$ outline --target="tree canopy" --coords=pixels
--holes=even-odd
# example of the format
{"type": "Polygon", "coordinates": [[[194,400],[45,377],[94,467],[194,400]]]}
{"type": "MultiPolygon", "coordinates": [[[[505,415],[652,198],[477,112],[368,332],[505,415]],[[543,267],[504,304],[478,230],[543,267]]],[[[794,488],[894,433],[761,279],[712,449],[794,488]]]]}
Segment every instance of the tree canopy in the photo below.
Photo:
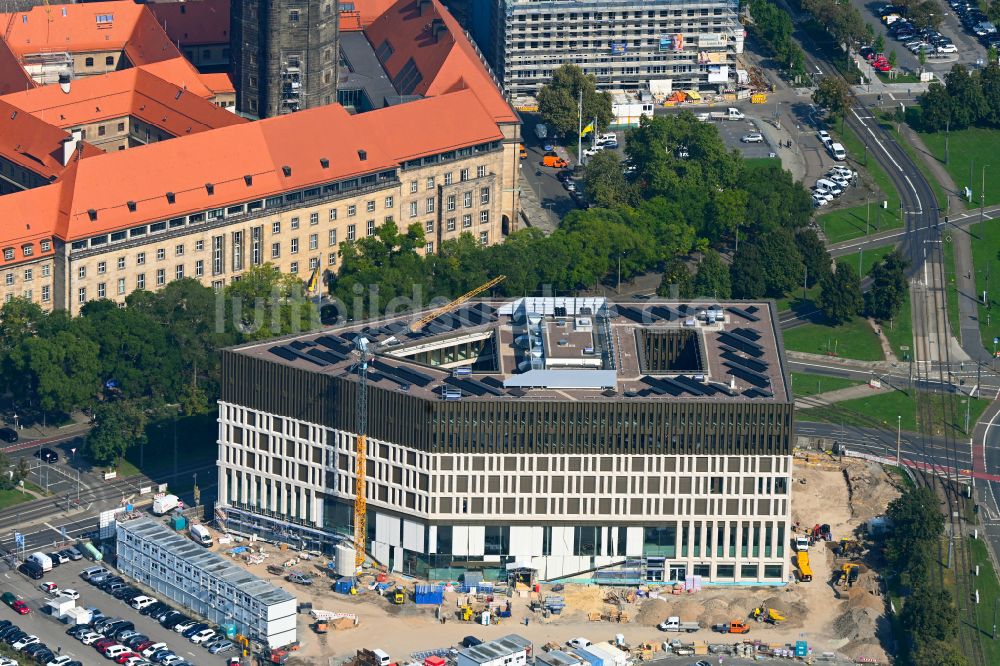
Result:
{"type": "Polygon", "coordinates": [[[820,293],[816,303],[818,307],[831,324],[836,325],[849,321],[859,313],[863,306],[863,300],[859,277],[851,265],[844,263],[837,263],[835,270],[824,275],[820,281],[820,293]]]}
{"type": "Polygon", "coordinates": [[[905,272],[909,263],[897,249],[872,266],[868,273],[872,280],[869,291],[864,295],[865,311],[868,316],[880,321],[885,322],[892,320],[898,315],[907,297],[908,289],[905,272]]]}
{"type": "Polygon", "coordinates": [[[596,90],[596,77],[591,74],[585,74],[580,67],[570,64],[565,64],[554,70],[551,82],[543,86],[538,94],[539,112],[544,123],[565,135],[575,134],[580,128],[580,95],[582,91],[582,123],[585,127],[596,119],[596,130],[599,131],[609,126],[613,118],[611,94],[596,90]]]}
{"type": "Polygon", "coordinates": [[[960,64],[954,64],[944,79],[944,85],[936,81],[929,84],[927,91],[920,96],[918,124],[924,131],[958,130],[973,126],[1000,128],[1000,64],[991,59],[985,68],[972,72],[960,64]]]}

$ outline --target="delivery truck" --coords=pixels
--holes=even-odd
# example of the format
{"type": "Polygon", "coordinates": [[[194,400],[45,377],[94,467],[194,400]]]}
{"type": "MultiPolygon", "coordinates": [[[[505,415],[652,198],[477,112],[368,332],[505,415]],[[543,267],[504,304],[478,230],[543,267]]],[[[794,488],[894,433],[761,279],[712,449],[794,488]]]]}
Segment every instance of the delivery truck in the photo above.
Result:
{"type": "Polygon", "coordinates": [[[671,616],[656,626],[660,631],[672,631],[693,633],[701,629],[701,625],[697,622],[682,622],[678,616],[671,616]]]}
{"type": "Polygon", "coordinates": [[[724,111],[703,112],[696,115],[697,119],[703,122],[716,121],[728,121],[745,120],[745,115],[736,108],[730,107],[724,111]]]}
{"type": "Polygon", "coordinates": [[[178,507],[180,503],[179,498],[175,495],[170,494],[154,499],[152,510],[155,515],[162,515],[167,513],[178,507]]]}

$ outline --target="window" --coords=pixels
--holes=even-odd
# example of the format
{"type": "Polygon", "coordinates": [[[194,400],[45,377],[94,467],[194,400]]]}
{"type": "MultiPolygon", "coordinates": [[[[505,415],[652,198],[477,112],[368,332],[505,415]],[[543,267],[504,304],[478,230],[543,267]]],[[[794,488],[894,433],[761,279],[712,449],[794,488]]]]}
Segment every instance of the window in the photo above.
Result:
{"type": "Polygon", "coordinates": [[[453,194],[447,196],[447,211],[454,211],[456,208],[456,196],[453,194]]]}
{"type": "Polygon", "coordinates": [[[574,555],[581,556],[594,556],[602,553],[601,542],[602,528],[598,526],[578,526],[574,528],[575,533],[574,538],[574,555]]]}
{"type": "Polygon", "coordinates": [[[4,259],[8,261],[13,260],[14,258],[14,250],[11,248],[5,248],[4,251],[4,259]]]}
{"type": "Polygon", "coordinates": [[[184,254],[184,246],[183,244],[179,244],[175,246],[175,256],[183,256],[184,254]]]}
{"type": "Polygon", "coordinates": [[[435,198],[431,197],[426,199],[425,209],[427,213],[433,213],[435,209],[435,198]]]}
{"type": "Polygon", "coordinates": [[[489,204],[490,200],[490,187],[482,187],[480,193],[481,205],[485,205],[489,204]]]}
{"type": "Polygon", "coordinates": [[[472,208],[472,191],[468,191],[463,194],[463,204],[465,208],[472,208]]]}
{"type": "Polygon", "coordinates": [[[156,269],[156,286],[161,286],[165,284],[165,269],[156,269]]]}
{"type": "Polygon", "coordinates": [[[126,282],[125,278],[119,278],[117,281],[117,291],[118,295],[124,295],[126,292],[126,282]]]}
{"type": "Polygon", "coordinates": [[[5,284],[8,286],[12,286],[14,283],[14,274],[12,273],[7,273],[5,276],[5,284]]]}
{"type": "Polygon", "coordinates": [[[224,272],[224,262],[223,249],[224,237],[220,235],[212,237],[212,267],[213,275],[218,275],[224,272]]]}
{"type": "Polygon", "coordinates": [[[203,260],[197,260],[195,263],[195,277],[202,277],[204,274],[204,264],[203,260]]]}
{"type": "Polygon", "coordinates": [[[309,237],[309,249],[314,250],[318,249],[318,234],[311,234],[309,237]]]}
{"type": "Polygon", "coordinates": [[[472,225],[472,218],[471,214],[465,214],[462,218],[462,224],[463,228],[470,228],[472,225]]]}
{"type": "Polygon", "coordinates": [[[347,230],[347,241],[354,241],[356,237],[356,224],[349,224],[347,230]]]}
{"type": "Polygon", "coordinates": [[[50,302],[50,285],[43,285],[41,288],[41,298],[42,302],[50,302]]]}
{"type": "Polygon", "coordinates": [[[309,223],[311,227],[312,226],[317,225],[319,217],[318,212],[312,212],[314,213],[310,213],[309,223]]]}
{"type": "Polygon", "coordinates": [[[117,126],[117,131],[120,132],[124,132],[125,130],[125,123],[118,123],[117,126]]]}
{"type": "Polygon", "coordinates": [[[416,217],[418,214],[418,205],[416,201],[412,201],[409,205],[409,211],[410,217],[416,217]]]}
{"type": "Polygon", "coordinates": [[[366,202],[366,211],[370,213],[375,211],[376,209],[376,204],[374,200],[370,200],[366,202]]]}
{"type": "Polygon", "coordinates": [[[348,217],[352,217],[356,215],[356,205],[352,204],[348,205],[347,212],[348,217]]]}
{"type": "Polygon", "coordinates": [[[22,246],[22,250],[23,256],[27,257],[33,255],[33,246],[30,244],[26,244],[22,246]]]}
{"type": "Polygon", "coordinates": [[[231,269],[234,271],[241,271],[244,267],[243,242],[244,232],[242,231],[234,231],[231,236],[232,248],[232,265],[231,269]]]}
{"type": "Polygon", "coordinates": [[[281,229],[281,222],[279,221],[276,221],[272,222],[272,234],[276,234],[280,233],[281,229]]]}
{"type": "Polygon", "coordinates": [[[118,257],[117,260],[117,270],[121,270],[125,269],[126,261],[125,257],[118,257]]]}
{"type": "Polygon", "coordinates": [[[485,165],[481,165],[477,167],[477,178],[482,178],[486,176],[486,167],[485,165]]]}
{"type": "Polygon", "coordinates": [[[204,251],[204,241],[202,240],[198,240],[196,241],[195,242],[195,251],[198,252],[204,251]]]}
{"type": "Polygon", "coordinates": [[[394,198],[391,196],[387,196],[386,198],[385,196],[384,206],[387,210],[393,208],[394,204],[394,198]]]}
{"type": "Polygon", "coordinates": [[[375,231],[375,220],[368,220],[366,227],[366,236],[370,236],[374,235],[375,231]]]}
{"type": "Polygon", "coordinates": [[[310,258],[309,263],[309,268],[310,270],[314,270],[318,267],[320,262],[319,258],[315,257],[314,258],[310,258]]]}
{"type": "Polygon", "coordinates": [[[488,232],[481,232],[480,235],[480,241],[482,245],[488,245],[488,232]]]}
{"type": "Polygon", "coordinates": [[[276,242],[272,243],[271,250],[271,259],[275,259],[280,257],[280,243],[276,242]]]}
{"type": "Polygon", "coordinates": [[[328,246],[337,246],[337,229],[331,229],[328,233],[328,246]]]}
{"type": "Polygon", "coordinates": [[[676,557],[676,552],[677,532],[676,523],[671,523],[665,526],[655,527],[643,527],[643,555],[650,556],[655,556],[676,557]]]}
{"type": "Polygon", "coordinates": [[[106,294],[106,286],[103,282],[98,284],[97,289],[97,294],[99,299],[105,298],[106,294]]]}
{"type": "Polygon", "coordinates": [[[328,265],[333,266],[336,262],[336,258],[337,254],[336,252],[332,252],[328,254],[328,265]]]}
{"type": "Polygon", "coordinates": [[[447,219],[446,223],[446,227],[447,231],[455,231],[456,227],[456,218],[452,217],[447,219]]]}
{"type": "Polygon", "coordinates": [[[299,223],[299,218],[297,217],[292,217],[290,222],[290,226],[292,230],[296,230],[299,229],[300,224],[299,223]]]}
{"type": "Polygon", "coordinates": [[[484,210],[480,212],[480,224],[489,224],[489,210],[484,210]]]}
{"type": "Polygon", "coordinates": [[[31,269],[25,269],[24,272],[24,281],[32,281],[33,279],[33,270],[31,269]]]}
{"type": "Polygon", "coordinates": [[[164,260],[165,258],[165,249],[163,248],[158,248],[156,251],[156,258],[159,262],[159,260],[164,260]]]}
{"type": "Polygon", "coordinates": [[[45,264],[41,266],[41,273],[42,277],[49,277],[51,273],[51,265],[47,264],[45,264]]]}
{"type": "Polygon", "coordinates": [[[427,242],[425,246],[425,251],[428,255],[433,253],[434,243],[432,242],[427,242]]]}
{"type": "Polygon", "coordinates": [[[112,56],[106,56],[105,61],[106,66],[110,66],[114,65],[114,57],[112,56]]]}
{"type": "Polygon", "coordinates": [[[297,254],[299,250],[299,241],[296,237],[290,240],[290,254],[297,254]]]}
{"type": "Polygon", "coordinates": [[[145,289],[145,277],[144,273],[137,274],[136,283],[136,289],[145,289]]]}
{"type": "Polygon", "coordinates": [[[85,58],[85,66],[88,67],[93,67],[94,65],[94,58],[92,57],[89,57],[85,58]]]}
{"type": "Polygon", "coordinates": [[[453,172],[449,172],[444,175],[444,185],[451,185],[453,181],[453,172]]]}
{"type": "Polygon", "coordinates": [[[299,21],[300,13],[298,9],[294,9],[289,11],[289,21],[294,23],[299,21]]]}
{"type": "Polygon", "coordinates": [[[40,246],[42,252],[47,252],[51,250],[51,241],[46,240],[42,240],[44,241],[41,241],[40,246]]]}
{"type": "Polygon", "coordinates": [[[82,304],[86,302],[87,298],[86,293],[86,288],[81,286],[78,290],[78,303],[82,304]]]}
{"type": "Polygon", "coordinates": [[[464,168],[460,170],[460,181],[465,181],[469,180],[469,170],[468,168],[464,168]]]}
{"type": "Polygon", "coordinates": [[[106,129],[104,125],[99,125],[98,128],[98,136],[105,136],[106,133],[106,129]]]}
{"type": "Polygon", "coordinates": [[[81,265],[78,269],[78,275],[79,279],[85,279],[86,277],[86,267],[81,265]]]}
{"type": "Polygon", "coordinates": [[[298,262],[291,262],[290,266],[289,271],[292,274],[297,274],[298,272],[298,262]]]}
{"type": "Polygon", "coordinates": [[[418,181],[414,180],[410,182],[410,193],[417,193],[418,191],[418,181]]]}
{"type": "Polygon", "coordinates": [[[330,209],[329,212],[329,221],[335,221],[337,218],[337,210],[335,209],[330,209]]]}
{"type": "Polygon", "coordinates": [[[144,265],[145,263],[145,253],[143,252],[139,252],[136,256],[136,264],[139,265],[144,265]]]}
{"type": "Polygon", "coordinates": [[[106,262],[104,261],[100,261],[97,265],[97,273],[100,274],[105,274],[106,272],[106,262]]]}

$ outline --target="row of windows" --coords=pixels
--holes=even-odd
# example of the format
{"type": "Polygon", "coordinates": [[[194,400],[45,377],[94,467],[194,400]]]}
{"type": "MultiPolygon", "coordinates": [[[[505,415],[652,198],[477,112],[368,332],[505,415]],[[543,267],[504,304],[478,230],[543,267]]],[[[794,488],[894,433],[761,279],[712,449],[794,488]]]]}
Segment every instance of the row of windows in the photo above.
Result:
{"type": "MultiPolygon", "coordinates": [[[[464,168],[459,171],[459,182],[464,182],[470,180],[470,168],[464,168]]],[[[443,185],[446,186],[452,185],[454,181],[454,172],[448,172],[443,175],[443,185]]],[[[431,176],[426,178],[425,185],[425,189],[430,190],[434,190],[436,186],[436,177],[431,176]]],[[[479,165],[476,169],[476,178],[483,178],[488,174],[486,165],[479,165]]],[[[416,180],[410,180],[410,193],[413,194],[417,193],[419,189],[419,182],[416,180]]]]}
{"type": "MultiPolygon", "coordinates": [[[[51,285],[42,285],[41,290],[41,302],[48,303],[51,299],[51,285]]],[[[34,293],[32,289],[25,289],[22,294],[23,298],[32,302],[34,293]]],[[[8,302],[12,301],[14,297],[14,293],[6,293],[3,301],[8,302]]]]}
{"type": "MultiPolygon", "coordinates": [[[[94,57],[86,57],[84,63],[85,67],[92,67],[95,65],[95,61],[94,57]]],[[[114,56],[105,56],[105,66],[114,66],[115,63],[114,56]]]]}
{"type": "MultiPolygon", "coordinates": [[[[51,264],[44,264],[39,268],[41,277],[49,277],[51,273],[51,264]]],[[[34,268],[26,268],[24,271],[23,278],[26,283],[34,279],[34,268]]],[[[14,284],[14,272],[9,272],[5,274],[5,286],[11,286],[14,284]]]]}
{"type": "MultiPolygon", "coordinates": [[[[530,18],[531,22],[555,20],[561,22],[567,20],[567,15],[561,12],[555,15],[537,13],[519,13],[516,17],[519,22],[527,22],[530,18]]],[[[706,8],[698,10],[694,9],[680,10],[659,10],[659,17],[702,16],[710,15],[710,10],[706,8]]],[[[594,20],[609,21],[618,18],[626,19],[630,18],[630,11],[624,11],[619,14],[615,12],[593,12],[594,20]]],[[[645,18],[654,18],[657,14],[653,11],[636,11],[631,12],[631,17],[638,20],[645,18]]],[[[718,7],[711,11],[715,15],[722,15],[725,9],[718,7]]],[[[585,20],[591,19],[591,12],[583,12],[579,17],[585,20]]],[[[570,21],[578,18],[578,14],[574,12],[567,14],[570,21]]],[[[531,11],[529,8],[524,11],[531,11]]]]}
{"type": "MultiPolygon", "coordinates": [[[[26,243],[21,245],[22,257],[29,257],[34,255],[34,243],[26,243]]],[[[4,260],[9,261],[13,260],[15,257],[15,249],[11,247],[4,248],[3,253],[4,260]]],[[[50,240],[44,240],[39,243],[41,252],[47,252],[51,251],[52,247],[50,240]]]]}

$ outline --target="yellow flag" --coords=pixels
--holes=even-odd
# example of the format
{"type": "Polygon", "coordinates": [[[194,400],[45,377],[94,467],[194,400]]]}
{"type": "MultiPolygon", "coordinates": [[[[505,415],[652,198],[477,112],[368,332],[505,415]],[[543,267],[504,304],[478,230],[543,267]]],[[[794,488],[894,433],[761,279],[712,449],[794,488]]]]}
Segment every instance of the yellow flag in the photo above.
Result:
{"type": "Polygon", "coordinates": [[[320,271],[319,266],[317,266],[310,277],[309,281],[307,285],[307,292],[314,295],[319,292],[319,277],[320,271]]]}
{"type": "Polygon", "coordinates": [[[593,123],[591,123],[586,126],[585,126],[581,132],[581,137],[586,135],[594,131],[594,127],[593,123]]]}

